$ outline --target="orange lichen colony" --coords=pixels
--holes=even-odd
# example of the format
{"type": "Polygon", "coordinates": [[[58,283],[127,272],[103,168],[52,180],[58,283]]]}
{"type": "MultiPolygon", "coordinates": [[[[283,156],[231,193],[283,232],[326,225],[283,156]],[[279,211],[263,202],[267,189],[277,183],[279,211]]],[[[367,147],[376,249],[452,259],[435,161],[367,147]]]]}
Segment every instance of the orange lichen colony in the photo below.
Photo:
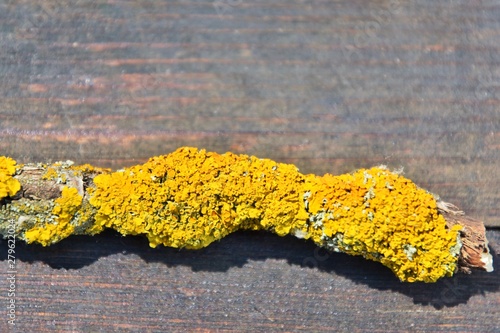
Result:
{"type": "Polygon", "coordinates": [[[12,196],[16,194],[20,190],[21,186],[19,181],[12,176],[16,173],[16,161],[8,157],[0,156],[0,200],[6,197],[12,196]]]}
{"type": "Polygon", "coordinates": [[[317,244],[330,250],[359,255],[380,262],[391,269],[402,281],[418,281],[431,282],[454,273],[460,251],[459,226],[447,230],[444,219],[438,212],[433,195],[419,188],[409,180],[382,167],[358,171],[352,174],[337,176],[330,175],[320,176],[300,174],[295,166],[244,155],[211,153],[193,148],[181,148],[169,155],[154,157],[144,164],[111,173],[103,173],[94,178],[94,186],[87,189],[88,205],[84,205],[77,191],[64,190],[53,211],[58,220],[55,227],[37,226],[25,233],[27,242],[37,242],[48,245],[70,234],[71,226],[84,216],[87,221],[92,215],[95,222],[82,233],[95,234],[109,227],[125,235],[146,235],[151,246],[163,245],[180,248],[199,249],[239,229],[268,230],[282,236],[290,234],[305,239],[311,239],[317,244]]]}

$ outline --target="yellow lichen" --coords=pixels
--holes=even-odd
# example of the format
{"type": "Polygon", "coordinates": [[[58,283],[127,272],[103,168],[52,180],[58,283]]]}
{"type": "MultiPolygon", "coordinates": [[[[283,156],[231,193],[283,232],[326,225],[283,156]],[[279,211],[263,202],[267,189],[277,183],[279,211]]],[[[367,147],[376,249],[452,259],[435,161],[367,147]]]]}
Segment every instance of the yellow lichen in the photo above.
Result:
{"type": "Polygon", "coordinates": [[[20,182],[16,179],[12,177],[16,172],[16,161],[11,158],[3,156],[0,156],[0,200],[6,197],[12,196],[16,194],[21,188],[20,182]]]}
{"type": "Polygon", "coordinates": [[[182,148],[169,155],[151,158],[147,163],[114,173],[97,176],[94,180],[96,190],[89,202],[98,209],[93,233],[106,227],[115,229],[124,234],[146,234],[153,248],[160,244],[173,247],[201,248],[238,229],[269,230],[281,236],[293,234],[303,238],[311,238],[315,243],[328,249],[366,257],[378,261],[392,269],[401,280],[432,282],[443,276],[450,276],[455,270],[458,255],[450,250],[456,245],[458,228],[446,229],[444,218],[438,213],[434,197],[405,178],[382,168],[375,168],[341,176],[326,175],[322,177],[300,174],[294,166],[243,155],[210,153],[192,148],[182,148]]]}
{"type": "Polygon", "coordinates": [[[419,188],[408,179],[382,168],[373,168],[368,170],[360,170],[353,174],[338,176],[325,175],[325,177],[309,176],[305,188],[308,193],[308,201],[310,220],[317,222],[304,229],[316,243],[332,250],[365,257],[380,262],[391,269],[403,281],[412,282],[416,281],[433,282],[444,276],[452,276],[457,262],[457,254],[451,250],[456,246],[459,225],[448,230],[443,216],[438,213],[435,199],[431,194],[419,188]]]}
{"type": "Polygon", "coordinates": [[[52,211],[54,218],[54,223],[46,223],[41,226],[36,226],[25,232],[25,238],[28,243],[36,242],[46,246],[57,242],[67,237],[73,233],[74,227],[71,223],[74,216],[80,209],[82,204],[82,197],[78,192],[76,188],[72,188],[64,187],[60,197],[55,200],[55,205],[52,211]]]}
{"type": "Polygon", "coordinates": [[[42,177],[42,179],[47,180],[51,180],[56,179],[60,176],[55,168],[56,167],[50,166],[52,167],[48,167],[46,171],[42,177]]]}
{"type": "MultiPolygon", "coordinates": [[[[181,148],[169,155],[153,157],[148,162],[112,173],[99,169],[91,186],[86,189],[84,202],[75,188],[64,188],[53,210],[55,222],[33,227],[24,235],[27,241],[48,245],[66,237],[78,226],[83,233],[96,234],[107,228],[115,229],[124,235],[146,235],[152,248],[160,244],[171,247],[197,249],[203,247],[237,230],[268,230],[282,236],[291,234],[309,240],[332,251],[340,251],[378,261],[388,267],[403,281],[416,281],[433,282],[442,277],[453,275],[458,261],[458,226],[448,229],[443,216],[439,214],[434,196],[419,188],[409,180],[382,167],[360,170],[352,174],[315,176],[301,174],[295,166],[244,155],[211,153],[193,148],[181,148]]],[[[70,167],[74,172],[95,170],[90,166],[70,167]]]]}
{"type": "Polygon", "coordinates": [[[161,244],[174,247],[201,248],[240,228],[261,229],[273,230],[280,235],[285,235],[299,222],[296,217],[301,207],[297,204],[298,192],[303,176],[292,166],[247,156],[228,153],[221,155],[191,148],[183,148],[170,155],[154,157],[143,165],[132,167],[119,172],[99,175],[93,180],[97,188],[89,202],[98,209],[95,228],[113,228],[124,234],[146,234],[152,247],[161,244]]]}

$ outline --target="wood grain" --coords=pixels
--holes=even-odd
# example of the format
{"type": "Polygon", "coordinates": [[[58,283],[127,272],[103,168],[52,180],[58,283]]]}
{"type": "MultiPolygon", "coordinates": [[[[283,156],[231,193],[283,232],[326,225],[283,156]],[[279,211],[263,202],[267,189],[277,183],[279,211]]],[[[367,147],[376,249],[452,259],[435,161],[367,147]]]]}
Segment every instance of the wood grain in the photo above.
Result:
{"type": "Polygon", "coordinates": [[[60,0],[40,2],[8,1],[2,5],[1,111],[0,151],[24,162],[68,159],[118,168],[188,145],[224,152],[230,150],[295,163],[306,173],[339,173],[383,163],[395,168],[403,166],[410,178],[492,226],[499,226],[500,174],[498,165],[500,141],[499,96],[500,74],[495,67],[500,58],[493,28],[481,22],[495,22],[495,10],[459,1],[446,5],[427,2],[404,4],[397,1],[342,1],[333,3],[318,1],[265,1],[255,2],[216,0],[212,2],[172,1],[159,2],[139,1],[80,1],[76,4],[60,0]]]}
{"type": "Polygon", "coordinates": [[[385,266],[356,257],[323,252],[310,243],[292,238],[282,238],[261,232],[236,233],[202,250],[194,251],[165,248],[150,249],[145,238],[123,237],[112,232],[94,237],[73,237],[48,248],[18,244],[17,289],[18,323],[19,332],[109,332],[116,331],[139,332],[203,332],[207,331],[234,332],[248,331],[257,332],[297,331],[316,332],[394,332],[409,331],[460,332],[494,332],[499,330],[498,313],[500,306],[500,268],[498,264],[500,249],[500,231],[489,231],[487,235],[494,253],[495,271],[491,273],[473,271],[471,275],[460,274],[433,284],[420,284],[401,283],[385,266]]]}
{"type": "MultiPolygon", "coordinates": [[[[7,0],[0,3],[0,155],[9,155],[22,162],[68,160],[115,168],[135,164],[185,145],[221,152],[229,150],[294,163],[305,173],[341,173],[382,163],[394,168],[404,167],[406,176],[492,227],[499,227],[500,179],[500,89],[498,15],[500,8],[495,2],[375,1],[265,0],[87,1],[47,0],[41,1],[7,0]]],[[[385,331],[499,332],[498,273],[461,276],[432,285],[402,285],[381,267],[356,258],[335,255],[311,268],[302,267],[303,260],[314,256],[314,248],[299,241],[242,233],[200,252],[151,250],[140,240],[123,239],[112,234],[94,239],[74,239],[50,249],[19,246],[18,275],[19,331],[151,331],[385,331]]],[[[488,234],[498,254],[499,232],[491,229],[488,234]]]]}

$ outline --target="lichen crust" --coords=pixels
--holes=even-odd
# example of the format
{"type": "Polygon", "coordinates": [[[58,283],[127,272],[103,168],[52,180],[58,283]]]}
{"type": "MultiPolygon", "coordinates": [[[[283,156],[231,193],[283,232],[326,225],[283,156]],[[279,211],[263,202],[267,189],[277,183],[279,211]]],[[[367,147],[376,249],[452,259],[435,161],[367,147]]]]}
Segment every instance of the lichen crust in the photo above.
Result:
{"type": "Polygon", "coordinates": [[[9,157],[4,156],[0,156],[0,200],[7,197],[14,196],[21,188],[20,182],[13,177],[16,173],[16,161],[9,157]]]}
{"type": "MultiPolygon", "coordinates": [[[[56,165],[45,174],[45,178],[65,182],[60,197],[49,203],[50,213],[31,222],[30,227],[21,237],[27,241],[50,245],[72,234],[96,234],[107,228],[114,229],[124,235],[146,235],[152,248],[161,245],[178,248],[200,249],[237,230],[268,230],[280,236],[293,235],[302,239],[310,239],[316,244],[329,250],[358,255],[381,263],[391,269],[402,282],[433,282],[456,271],[460,249],[459,224],[447,229],[445,218],[439,213],[435,197],[398,173],[389,171],[386,167],[376,167],[338,176],[328,174],[321,176],[303,174],[293,165],[255,157],[230,153],[220,154],[183,146],[171,154],[151,158],[145,163],[113,172],[99,168],[94,178],[84,189],[77,189],[58,171],[61,166],[56,165]]],[[[0,195],[12,195],[19,190],[12,177],[15,173],[15,161],[0,158],[0,195]]],[[[73,174],[94,169],[87,165],[82,167],[64,166],[66,174],[73,178],[73,174]]],[[[29,209],[15,206],[16,212],[10,214],[15,218],[24,218],[17,211],[24,211],[27,215],[29,209]]]]}

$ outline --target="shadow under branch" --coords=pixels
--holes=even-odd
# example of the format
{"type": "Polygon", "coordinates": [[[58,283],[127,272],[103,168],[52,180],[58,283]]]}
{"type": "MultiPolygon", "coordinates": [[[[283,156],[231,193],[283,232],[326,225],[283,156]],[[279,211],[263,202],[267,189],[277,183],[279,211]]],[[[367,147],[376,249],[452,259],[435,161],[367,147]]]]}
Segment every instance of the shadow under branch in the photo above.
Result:
{"type": "MultiPolygon", "coordinates": [[[[16,241],[16,259],[25,262],[42,262],[54,269],[77,269],[91,265],[100,258],[120,253],[136,254],[146,262],[158,262],[170,267],[181,265],[190,267],[194,271],[218,271],[223,272],[234,267],[241,267],[250,261],[255,261],[271,259],[286,260],[289,264],[317,269],[331,274],[348,278],[358,284],[362,284],[378,290],[388,290],[410,296],[416,304],[430,305],[436,308],[449,307],[465,303],[474,295],[496,292],[500,289],[500,268],[498,264],[500,249],[500,230],[490,230],[487,234],[494,259],[495,270],[492,274],[475,270],[471,275],[457,274],[451,278],[442,279],[433,284],[415,283],[401,283],[390,270],[378,263],[359,257],[338,253],[329,253],[309,242],[290,237],[281,237],[265,232],[237,232],[201,250],[190,250],[161,247],[154,249],[149,247],[147,240],[143,237],[124,237],[113,231],[108,231],[96,236],[74,236],[52,246],[44,247],[34,244],[28,245],[21,241],[16,241]]],[[[7,240],[0,240],[0,246],[6,249],[1,253],[7,253],[7,240]]]]}

